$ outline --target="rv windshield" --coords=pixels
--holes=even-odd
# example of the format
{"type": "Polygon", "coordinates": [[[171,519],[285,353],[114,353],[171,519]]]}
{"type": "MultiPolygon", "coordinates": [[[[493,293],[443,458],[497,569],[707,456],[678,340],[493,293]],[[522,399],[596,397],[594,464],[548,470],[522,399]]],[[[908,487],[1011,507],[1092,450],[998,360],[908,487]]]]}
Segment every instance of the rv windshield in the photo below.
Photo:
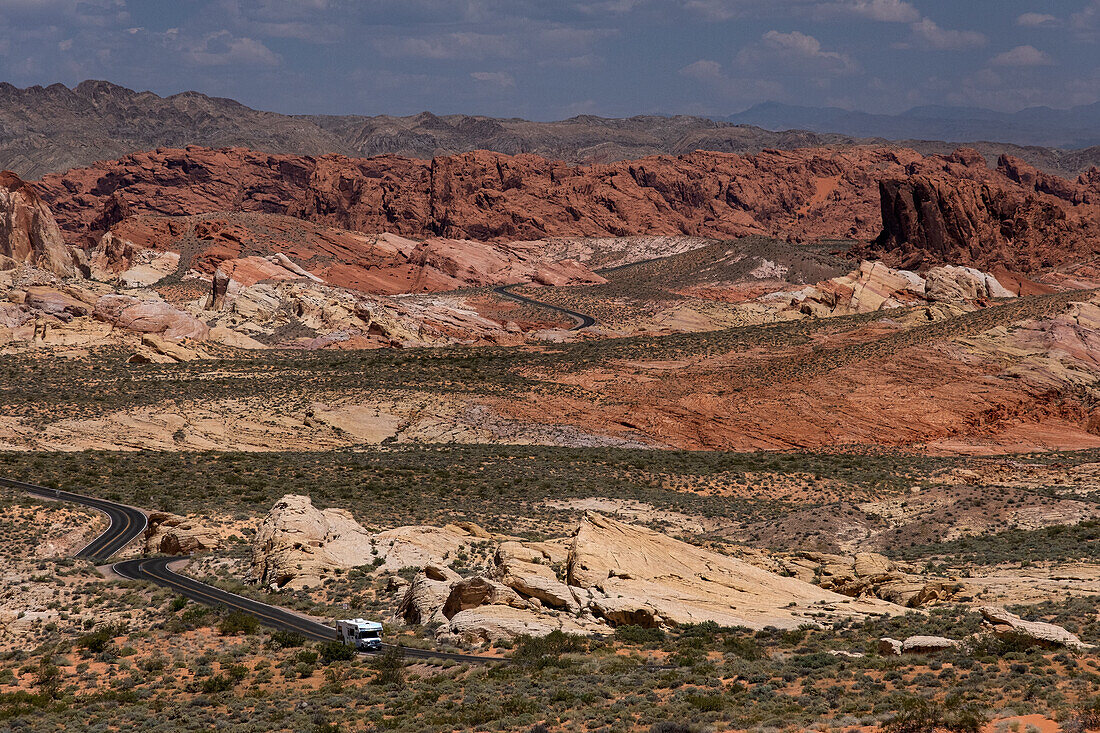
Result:
{"type": "Polygon", "coordinates": [[[379,632],[375,630],[365,630],[360,632],[358,638],[362,639],[375,638],[379,638],[379,632]]]}

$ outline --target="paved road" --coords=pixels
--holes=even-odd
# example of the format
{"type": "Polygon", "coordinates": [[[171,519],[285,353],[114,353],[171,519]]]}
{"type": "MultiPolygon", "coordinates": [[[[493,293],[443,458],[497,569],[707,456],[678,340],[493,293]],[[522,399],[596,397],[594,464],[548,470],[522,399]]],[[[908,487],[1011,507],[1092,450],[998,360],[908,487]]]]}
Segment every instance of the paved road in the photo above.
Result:
{"type": "Polygon", "coordinates": [[[8,479],[0,478],[0,483],[36,496],[76,503],[95,509],[106,515],[110,521],[109,527],[94,540],[78,552],[76,556],[100,562],[104,561],[119,551],[144,532],[147,525],[147,517],[141,510],[121,504],[69,492],[8,479]]]}
{"type": "Polygon", "coordinates": [[[560,312],[574,319],[578,323],[571,330],[581,330],[596,324],[596,320],[591,316],[574,311],[558,306],[538,301],[528,297],[510,292],[508,288],[517,287],[514,285],[504,285],[493,288],[494,292],[504,297],[512,299],[520,302],[545,308],[560,312]]]}
{"type": "MultiPolygon", "coordinates": [[[[337,638],[335,628],[284,609],[240,596],[175,573],[166,566],[182,557],[157,557],[128,560],[113,564],[112,569],[124,578],[151,582],[170,589],[192,600],[206,605],[242,611],[258,619],[263,625],[300,634],[314,641],[331,641],[337,638]]],[[[96,498],[13,480],[0,478],[0,483],[36,496],[76,503],[96,509],[107,515],[111,523],[108,529],[75,555],[95,561],[105,561],[143,532],[148,524],[145,514],[136,508],[96,498]]],[[[479,663],[506,661],[498,658],[402,647],[407,658],[441,661],[479,663]]],[[[384,643],[383,650],[393,647],[384,643]]]]}
{"type": "MultiPolygon", "coordinates": [[[[178,574],[168,568],[169,564],[182,558],[176,557],[158,557],[150,559],[141,558],[119,562],[112,566],[114,571],[123,577],[136,580],[146,580],[170,589],[190,599],[207,605],[227,608],[246,613],[256,618],[264,625],[286,631],[295,632],[313,641],[332,641],[337,639],[335,628],[288,610],[241,596],[178,574]]],[[[447,660],[483,663],[489,661],[504,661],[498,658],[402,647],[406,657],[436,660],[447,660]]],[[[393,645],[383,644],[383,651],[393,645]]]]}

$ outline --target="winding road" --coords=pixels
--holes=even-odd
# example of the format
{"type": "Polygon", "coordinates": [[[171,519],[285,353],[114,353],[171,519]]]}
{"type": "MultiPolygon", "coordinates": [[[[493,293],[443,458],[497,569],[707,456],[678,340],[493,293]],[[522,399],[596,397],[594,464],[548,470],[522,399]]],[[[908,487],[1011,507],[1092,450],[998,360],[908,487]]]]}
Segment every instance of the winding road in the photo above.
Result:
{"type": "MultiPolygon", "coordinates": [[[[315,641],[333,641],[337,638],[335,628],[288,610],[231,593],[172,571],[168,564],[187,559],[183,557],[135,558],[115,563],[111,567],[116,574],[125,579],[151,582],[171,590],[189,599],[205,605],[240,611],[254,617],[263,625],[296,633],[315,641]]],[[[144,532],[147,525],[147,516],[139,509],[114,502],[0,477],[0,484],[43,498],[71,502],[98,510],[109,518],[110,526],[75,556],[103,563],[144,532]]],[[[507,661],[500,658],[404,647],[400,647],[406,658],[427,660],[481,663],[507,661]]],[[[383,651],[395,646],[383,644],[383,651]]]]}
{"type": "Polygon", "coordinates": [[[14,488],[41,498],[72,502],[92,508],[106,515],[110,521],[109,527],[89,544],[79,551],[75,556],[99,562],[105,561],[143,533],[147,526],[147,518],[144,512],[136,508],[109,501],[5,478],[0,478],[0,484],[14,488]]]}
{"type": "Polygon", "coordinates": [[[509,288],[516,287],[516,284],[493,287],[493,291],[502,296],[523,303],[533,305],[562,313],[575,320],[578,324],[570,330],[578,331],[596,324],[596,320],[590,316],[558,306],[543,302],[521,295],[510,292],[509,288]]]}

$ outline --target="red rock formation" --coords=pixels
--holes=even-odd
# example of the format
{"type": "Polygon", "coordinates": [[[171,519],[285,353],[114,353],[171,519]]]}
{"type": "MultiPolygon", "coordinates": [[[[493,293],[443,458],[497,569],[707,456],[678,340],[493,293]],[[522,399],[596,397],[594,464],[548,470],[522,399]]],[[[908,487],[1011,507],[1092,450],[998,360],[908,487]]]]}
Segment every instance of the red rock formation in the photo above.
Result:
{"type": "MultiPolygon", "coordinates": [[[[950,156],[922,156],[910,150],[885,148],[770,150],[751,157],[702,151],[678,157],[658,156],[604,165],[575,166],[530,155],[510,156],[482,151],[421,161],[392,156],[358,159],[332,155],[318,158],[190,147],[147,152],[45,178],[38,186],[71,242],[81,242],[122,213],[176,215],[221,211],[279,213],[321,224],[367,233],[391,232],[407,236],[500,241],[562,236],[617,236],[647,234],[687,234],[720,237],[761,234],[792,240],[850,237],[867,241],[882,233],[877,242],[856,254],[911,267],[914,263],[1001,264],[1026,272],[1092,254],[1100,227],[1100,171],[1091,171],[1072,183],[1040,172],[1006,156],[993,171],[975,150],[961,149],[950,156]]],[[[231,232],[222,234],[233,250],[231,232]]]]}
{"type": "Polygon", "coordinates": [[[117,223],[98,242],[91,258],[97,269],[118,274],[130,267],[143,249],[180,252],[184,270],[192,268],[210,276],[219,271],[246,286],[266,279],[305,276],[338,286],[379,294],[441,291],[464,287],[533,281],[550,286],[604,282],[602,278],[575,262],[550,260],[531,243],[497,244],[434,237],[420,242],[393,235],[368,235],[276,214],[226,213],[183,217],[138,215],[117,223]],[[274,262],[287,257],[281,265],[274,262]]]}
{"type": "Polygon", "coordinates": [[[942,175],[915,175],[902,179],[886,179],[880,182],[883,231],[872,247],[862,251],[868,256],[880,255],[888,262],[907,269],[943,263],[967,264],[987,268],[1000,265],[1019,272],[1033,272],[1067,262],[1092,258],[1100,249],[1100,210],[1091,205],[1065,206],[1061,196],[1037,193],[1040,184],[1031,179],[1032,192],[1022,191],[1020,185],[962,180],[942,175]]]}
{"type": "Polygon", "coordinates": [[[72,276],[78,274],[73,258],[49,209],[41,200],[32,185],[26,183],[10,171],[2,171],[0,175],[0,269],[5,261],[10,263],[36,266],[62,276],[72,276]]]}
{"type": "Polygon", "coordinates": [[[72,242],[83,242],[122,208],[134,214],[179,215],[223,211],[281,213],[340,228],[369,233],[390,232],[419,238],[432,236],[489,241],[541,238],[547,236],[613,236],[637,234],[699,234],[725,236],[759,233],[797,239],[851,234],[869,239],[879,232],[877,180],[884,174],[903,175],[907,165],[923,160],[913,151],[885,149],[767,151],[755,156],[699,152],[679,157],[660,156],[606,165],[575,166],[530,155],[508,156],[484,151],[420,161],[391,156],[368,158],[279,156],[238,149],[213,150],[194,148],[151,151],[45,178],[37,185],[72,242]]]}

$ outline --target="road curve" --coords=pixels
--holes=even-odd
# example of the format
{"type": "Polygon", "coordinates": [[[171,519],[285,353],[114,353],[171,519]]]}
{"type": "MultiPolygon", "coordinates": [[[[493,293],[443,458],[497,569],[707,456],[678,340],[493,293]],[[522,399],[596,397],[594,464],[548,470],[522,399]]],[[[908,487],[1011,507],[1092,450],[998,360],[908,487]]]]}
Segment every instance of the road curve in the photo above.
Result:
{"type": "Polygon", "coordinates": [[[71,502],[92,508],[106,515],[110,521],[109,527],[90,543],[78,552],[75,556],[99,562],[105,561],[123,548],[145,531],[147,524],[147,517],[142,511],[136,508],[105,500],[4,478],[0,478],[0,484],[8,486],[39,497],[71,502]]]}
{"type": "MultiPolygon", "coordinates": [[[[173,591],[199,603],[243,612],[258,619],[264,625],[286,631],[295,632],[313,641],[335,641],[337,636],[334,628],[285,609],[267,604],[235,594],[176,573],[167,567],[171,563],[180,560],[180,557],[155,557],[130,560],[115,563],[112,567],[117,574],[128,579],[149,581],[173,591]]],[[[405,657],[423,659],[481,663],[504,660],[498,658],[402,647],[405,657]]],[[[383,651],[394,646],[383,643],[383,651]]]]}
{"type": "Polygon", "coordinates": [[[596,320],[591,316],[574,311],[558,306],[543,302],[521,295],[510,292],[509,288],[516,287],[516,284],[493,287],[493,291],[501,296],[515,300],[519,302],[549,309],[562,313],[577,321],[577,325],[570,330],[578,331],[596,324],[596,320]]]}
{"type": "MultiPolygon", "coordinates": [[[[285,609],[243,597],[173,572],[167,566],[182,557],[156,557],[127,560],[111,565],[114,572],[126,579],[152,582],[202,604],[238,610],[257,618],[263,625],[297,633],[316,641],[333,641],[337,639],[335,628],[310,619],[285,609]]],[[[147,525],[147,516],[136,508],[101,499],[0,477],[0,484],[40,497],[72,502],[93,508],[108,516],[111,525],[99,536],[75,555],[99,562],[105,561],[143,532],[147,525]]],[[[401,647],[406,658],[474,663],[507,661],[501,658],[401,647]]],[[[383,650],[394,647],[384,643],[383,650]]]]}

